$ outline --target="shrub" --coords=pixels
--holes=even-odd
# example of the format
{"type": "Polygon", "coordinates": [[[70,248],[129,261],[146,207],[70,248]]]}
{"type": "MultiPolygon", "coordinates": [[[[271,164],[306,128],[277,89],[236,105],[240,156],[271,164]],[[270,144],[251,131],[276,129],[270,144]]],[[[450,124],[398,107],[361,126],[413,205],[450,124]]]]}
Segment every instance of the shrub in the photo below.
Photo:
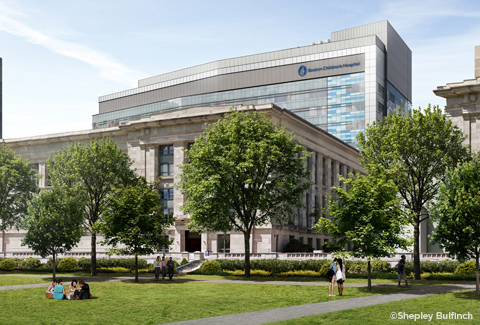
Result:
{"type": "Polygon", "coordinates": [[[230,276],[233,274],[230,272],[220,271],[215,272],[213,271],[203,272],[199,270],[195,270],[188,273],[188,274],[201,275],[211,275],[226,276],[230,276]]]}
{"type": "Polygon", "coordinates": [[[41,261],[38,259],[31,257],[30,257],[26,259],[25,264],[28,268],[36,269],[41,267],[41,261]]]}
{"type": "MultiPolygon", "coordinates": [[[[371,262],[371,271],[377,273],[384,273],[393,272],[393,269],[389,263],[385,261],[379,260],[373,260],[375,261],[371,262]]],[[[368,268],[367,271],[368,273],[368,268]]]]}
{"type": "Polygon", "coordinates": [[[180,265],[184,265],[188,263],[188,262],[184,257],[181,261],[180,265]]]}
{"type": "Polygon", "coordinates": [[[175,271],[177,267],[181,266],[180,265],[176,260],[172,260],[174,261],[174,271],[175,271]]]}
{"type": "Polygon", "coordinates": [[[208,271],[214,271],[219,272],[217,271],[222,271],[222,269],[219,262],[212,260],[213,261],[208,261],[203,263],[201,267],[201,271],[203,272],[208,271]]]}
{"type": "Polygon", "coordinates": [[[0,270],[7,271],[12,271],[16,269],[16,264],[14,260],[14,259],[7,258],[7,259],[2,260],[0,263],[0,270]]]}
{"type": "MultiPolygon", "coordinates": [[[[328,260],[306,260],[302,261],[290,260],[268,259],[261,260],[251,260],[251,269],[268,271],[269,272],[275,274],[292,271],[309,270],[318,272],[327,261],[328,260]]],[[[244,270],[244,260],[238,260],[216,259],[220,264],[222,269],[229,271],[240,270],[244,270]]]]}
{"type": "MultiPolygon", "coordinates": [[[[263,270],[251,270],[250,273],[251,276],[262,277],[268,277],[272,275],[271,273],[263,270]]],[[[233,275],[236,276],[243,276],[245,275],[245,271],[243,270],[236,270],[230,273],[233,275]]]]}
{"type": "Polygon", "coordinates": [[[83,257],[77,261],[78,263],[78,267],[85,271],[90,271],[91,269],[91,260],[83,257]]]}
{"type": "Polygon", "coordinates": [[[327,263],[325,263],[322,267],[319,272],[319,276],[325,278],[327,277],[327,275],[329,268],[329,264],[327,263]]]}
{"type": "Polygon", "coordinates": [[[455,274],[475,274],[476,272],[476,262],[473,260],[463,263],[458,265],[454,273],[455,274]]]}
{"type": "MultiPolygon", "coordinates": [[[[45,266],[48,268],[52,268],[53,270],[53,262],[52,258],[48,258],[50,259],[46,262],[45,266]]],[[[58,269],[58,266],[60,262],[63,259],[61,258],[56,258],[55,263],[55,265],[58,269]]]]}
{"type": "Polygon", "coordinates": [[[446,272],[453,273],[460,264],[458,261],[454,261],[447,259],[439,263],[439,268],[438,272],[446,272]]]}
{"type": "Polygon", "coordinates": [[[10,260],[13,260],[15,264],[16,268],[20,268],[20,269],[24,267],[26,267],[26,261],[24,259],[18,258],[13,258],[10,260]]]}
{"type": "MultiPolygon", "coordinates": [[[[372,272],[371,275],[371,279],[397,279],[397,274],[392,272],[384,273],[372,272]]],[[[364,279],[368,279],[368,273],[347,273],[346,276],[347,280],[350,278],[364,279]]]]}
{"type": "Polygon", "coordinates": [[[78,267],[78,263],[76,259],[73,257],[68,257],[61,260],[58,265],[59,270],[66,272],[71,272],[76,271],[78,267]]]}
{"type": "Polygon", "coordinates": [[[294,239],[287,243],[287,244],[284,249],[284,252],[313,252],[313,248],[310,246],[306,244],[301,243],[299,240],[295,239],[294,239]]]}
{"type": "Polygon", "coordinates": [[[363,273],[367,272],[367,262],[363,261],[347,261],[346,264],[347,271],[351,273],[363,273]]]}
{"type": "Polygon", "coordinates": [[[299,271],[294,271],[284,272],[277,274],[276,275],[276,276],[281,277],[317,277],[319,276],[319,272],[317,272],[309,270],[303,270],[299,271]]]}

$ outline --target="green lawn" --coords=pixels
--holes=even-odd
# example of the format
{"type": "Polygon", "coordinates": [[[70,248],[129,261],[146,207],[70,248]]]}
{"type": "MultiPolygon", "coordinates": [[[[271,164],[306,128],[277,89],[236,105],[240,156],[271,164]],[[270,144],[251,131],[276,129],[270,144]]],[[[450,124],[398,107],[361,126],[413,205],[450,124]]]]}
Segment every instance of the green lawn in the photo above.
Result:
{"type": "Polygon", "coordinates": [[[0,291],[0,323],[18,324],[33,323],[49,323],[74,324],[78,323],[109,324],[154,324],[253,311],[357,297],[391,292],[399,289],[389,289],[375,288],[373,293],[368,293],[365,288],[350,288],[344,297],[328,297],[328,287],[281,285],[247,284],[237,283],[230,284],[168,281],[164,282],[142,281],[138,284],[131,281],[114,281],[116,282],[90,283],[91,292],[97,299],[81,301],[57,301],[44,298],[45,288],[0,291]],[[23,313],[18,313],[20,306],[28,306],[23,313]]]}
{"type": "Polygon", "coordinates": [[[471,324],[480,323],[480,297],[476,296],[474,291],[457,291],[450,293],[442,294],[387,303],[368,307],[364,307],[342,311],[323,314],[280,322],[274,324],[325,324],[329,323],[352,324],[383,324],[387,323],[396,324],[411,324],[415,323],[420,324],[432,323],[437,324],[471,324]],[[432,314],[432,319],[431,323],[427,320],[419,321],[400,319],[391,319],[391,313],[397,313],[416,314],[432,314]],[[472,316],[474,320],[437,319],[437,312],[444,314],[451,312],[459,314],[465,314],[469,312],[472,316]]]}

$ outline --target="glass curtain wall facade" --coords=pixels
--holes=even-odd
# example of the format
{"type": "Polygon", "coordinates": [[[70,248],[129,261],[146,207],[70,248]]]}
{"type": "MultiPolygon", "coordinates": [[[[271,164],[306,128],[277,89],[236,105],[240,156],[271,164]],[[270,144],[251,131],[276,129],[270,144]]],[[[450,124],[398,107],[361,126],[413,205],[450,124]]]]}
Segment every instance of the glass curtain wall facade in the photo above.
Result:
{"type": "Polygon", "coordinates": [[[107,113],[100,115],[104,122],[96,121],[94,115],[94,128],[120,125],[132,120],[147,117],[159,113],[192,107],[249,104],[255,105],[271,103],[290,110],[311,123],[329,132],[347,143],[354,144],[356,135],[364,129],[365,125],[365,72],[351,74],[270,85],[184,97],[168,100],[107,113]]]}

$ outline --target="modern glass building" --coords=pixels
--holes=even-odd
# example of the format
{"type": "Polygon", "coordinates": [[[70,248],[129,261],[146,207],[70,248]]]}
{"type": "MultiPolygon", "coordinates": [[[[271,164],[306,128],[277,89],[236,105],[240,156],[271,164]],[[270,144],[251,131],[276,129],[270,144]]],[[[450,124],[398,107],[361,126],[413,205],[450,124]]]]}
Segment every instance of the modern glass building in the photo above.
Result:
{"type": "Polygon", "coordinates": [[[331,39],[314,43],[307,46],[217,61],[140,80],[137,88],[99,97],[99,114],[93,116],[93,129],[117,126],[163,112],[187,108],[238,104],[253,105],[272,103],[289,110],[351,145],[356,146],[356,135],[364,130],[369,123],[382,120],[389,112],[400,110],[406,115],[411,108],[411,51],[387,20],[332,33],[331,39]]]}

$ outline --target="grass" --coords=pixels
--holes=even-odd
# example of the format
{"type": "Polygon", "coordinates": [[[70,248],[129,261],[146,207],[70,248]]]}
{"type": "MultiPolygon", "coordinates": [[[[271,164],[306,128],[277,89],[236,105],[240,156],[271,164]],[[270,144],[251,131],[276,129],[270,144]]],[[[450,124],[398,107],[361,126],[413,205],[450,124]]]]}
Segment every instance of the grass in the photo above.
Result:
{"type": "Polygon", "coordinates": [[[290,306],[373,295],[397,291],[397,289],[374,288],[373,293],[368,293],[365,288],[350,288],[344,297],[328,297],[328,288],[312,286],[278,285],[230,283],[168,282],[143,281],[136,283],[129,281],[108,282],[90,283],[91,292],[97,299],[78,301],[57,301],[44,298],[45,288],[26,289],[7,291],[0,291],[0,323],[18,324],[31,323],[39,324],[46,323],[77,324],[81,323],[124,324],[138,323],[143,324],[153,324],[201,318],[290,306]],[[20,306],[29,306],[24,313],[18,313],[20,306]]]}
{"type": "Polygon", "coordinates": [[[432,314],[432,323],[439,324],[466,324],[479,323],[480,319],[480,309],[478,308],[480,301],[480,297],[475,295],[475,291],[457,291],[451,293],[441,294],[387,303],[378,305],[347,310],[279,322],[273,324],[321,324],[326,323],[358,324],[361,319],[361,323],[372,324],[382,324],[429,323],[428,320],[418,321],[402,319],[391,319],[391,313],[421,314],[432,314]],[[437,312],[444,314],[451,312],[459,314],[465,314],[469,312],[473,316],[473,320],[437,319],[437,312]]]}

